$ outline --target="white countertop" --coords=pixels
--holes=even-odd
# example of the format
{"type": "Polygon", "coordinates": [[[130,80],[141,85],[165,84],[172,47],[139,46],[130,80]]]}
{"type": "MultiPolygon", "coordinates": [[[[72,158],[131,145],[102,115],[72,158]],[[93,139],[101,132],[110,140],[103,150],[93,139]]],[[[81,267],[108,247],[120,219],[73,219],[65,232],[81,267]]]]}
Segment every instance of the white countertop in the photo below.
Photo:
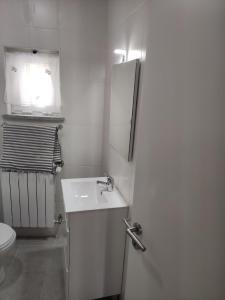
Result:
{"type": "Polygon", "coordinates": [[[89,178],[67,179],[61,179],[65,210],[66,213],[68,213],[87,211],[105,209],[109,209],[127,207],[128,205],[115,187],[112,192],[104,191],[101,196],[101,190],[104,189],[104,185],[97,185],[97,180],[106,181],[106,177],[93,177],[89,178]]]}

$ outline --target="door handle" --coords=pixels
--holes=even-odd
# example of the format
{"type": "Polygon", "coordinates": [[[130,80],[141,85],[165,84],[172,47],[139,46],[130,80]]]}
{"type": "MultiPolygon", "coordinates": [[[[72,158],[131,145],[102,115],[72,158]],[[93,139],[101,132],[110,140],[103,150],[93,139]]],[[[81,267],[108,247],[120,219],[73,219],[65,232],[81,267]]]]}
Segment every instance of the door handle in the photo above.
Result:
{"type": "Polygon", "coordinates": [[[140,224],[138,223],[134,223],[132,227],[125,218],[123,220],[127,228],[126,231],[127,235],[128,234],[132,241],[132,243],[135,249],[139,250],[146,251],[146,248],[138,238],[136,235],[141,235],[142,233],[142,228],[140,224]]]}

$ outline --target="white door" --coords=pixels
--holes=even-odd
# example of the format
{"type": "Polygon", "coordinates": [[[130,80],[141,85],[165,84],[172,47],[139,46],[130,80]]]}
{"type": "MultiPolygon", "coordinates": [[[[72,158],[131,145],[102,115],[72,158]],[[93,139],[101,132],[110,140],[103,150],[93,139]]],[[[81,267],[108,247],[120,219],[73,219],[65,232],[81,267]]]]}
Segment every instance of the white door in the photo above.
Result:
{"type": "Polygon", "coordinates": [[[129,238],[129,243],[124,300],[225,300],[225,130],[225,20],[224,15],[225,1],[215,0],[161,0],[152,0],[150,7],[148,49],[144,69],[141,101],[136,146],[136,174],[131,221],[140,223],[144,231],[140,239],[147,248],[145,252],[134,249],[129,238]]]}

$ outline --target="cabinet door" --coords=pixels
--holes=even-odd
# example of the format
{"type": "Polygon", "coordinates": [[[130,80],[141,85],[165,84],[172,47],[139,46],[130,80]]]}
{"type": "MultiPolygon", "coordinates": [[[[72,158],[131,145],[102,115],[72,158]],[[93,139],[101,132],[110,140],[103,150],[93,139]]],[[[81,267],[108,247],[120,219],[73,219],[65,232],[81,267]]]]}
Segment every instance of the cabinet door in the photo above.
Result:
{"type": "Polygon", "coordinates": [[[127,208],[120,209],[102,210],[88,212],[76,213],[70,215],[70,277],[69,290],[70,300],[75,299],[83,300],[90,299],[95,299],[120,294],[121,290],[123,266],[125,242],[125,227],[122,220],[127,214],[127,208]]]}

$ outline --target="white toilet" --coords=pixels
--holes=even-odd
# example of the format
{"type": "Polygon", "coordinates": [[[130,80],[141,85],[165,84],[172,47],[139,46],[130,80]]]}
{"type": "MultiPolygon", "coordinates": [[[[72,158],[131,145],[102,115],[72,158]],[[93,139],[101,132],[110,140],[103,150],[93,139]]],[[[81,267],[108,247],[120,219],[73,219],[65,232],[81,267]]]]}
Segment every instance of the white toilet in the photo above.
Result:
{"type": "Polygon", "coordinates": [[[6,257],[9,253],[11,249],[12,249],[16,239],[16,233],[9,225],[2,223],[0,223],[0,284],[4,281],[5,277],[5,271],[4,266],[5,268],[6,257]]]}

